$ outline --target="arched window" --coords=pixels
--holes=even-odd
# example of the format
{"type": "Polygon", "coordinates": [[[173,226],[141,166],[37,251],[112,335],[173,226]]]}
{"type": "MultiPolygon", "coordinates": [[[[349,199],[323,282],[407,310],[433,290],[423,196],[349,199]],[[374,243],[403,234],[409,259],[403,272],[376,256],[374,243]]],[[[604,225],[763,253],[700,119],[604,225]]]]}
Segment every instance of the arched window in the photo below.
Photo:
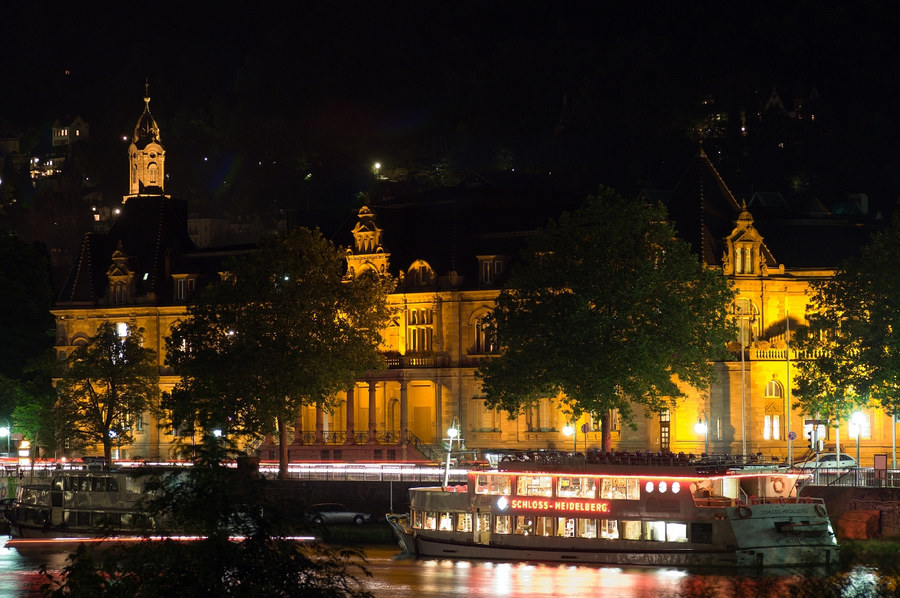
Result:
{"type": "Polygon", "coordinates": [[[491,354],[497,351],[495,331],[489,325],[485,316],[475,321],[475,341],[474,354],[491,354]]]}
{"type": "Polygon", "coordinates": [[[766,440],[778,440],[782,438],[782,431],[781,429],[784,410],[783,397],[784,399],[784,389],[781,383],[773,378],[766,383],[764,394],[763,438],[766,440]]]}
{"type": "Polygon", "coordinates": [[[433,312],[431,309],[417,308],[412,308],[407,311],[407,351],[414,353],[428,352],[433,350],[434,332],[433,312]]]}

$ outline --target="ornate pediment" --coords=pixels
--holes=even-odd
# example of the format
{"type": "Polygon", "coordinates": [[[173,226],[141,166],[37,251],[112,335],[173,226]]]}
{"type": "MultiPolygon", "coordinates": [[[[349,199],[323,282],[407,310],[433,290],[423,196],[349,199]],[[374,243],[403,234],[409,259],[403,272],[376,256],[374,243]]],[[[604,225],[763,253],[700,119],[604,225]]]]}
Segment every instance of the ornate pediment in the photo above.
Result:
{"type": "Polygon", "coordinates": [[[347,250],[347,271],[344,279],[351,280],[365,271],[370,270],[382,275],[388,275],[390,253],[386,252],[382,244],[382,231],[375,222],[375,215],[367,206],[363,206],[358,212],[358,221],[352,231],[354,239],[354,247],[347,250]]]}

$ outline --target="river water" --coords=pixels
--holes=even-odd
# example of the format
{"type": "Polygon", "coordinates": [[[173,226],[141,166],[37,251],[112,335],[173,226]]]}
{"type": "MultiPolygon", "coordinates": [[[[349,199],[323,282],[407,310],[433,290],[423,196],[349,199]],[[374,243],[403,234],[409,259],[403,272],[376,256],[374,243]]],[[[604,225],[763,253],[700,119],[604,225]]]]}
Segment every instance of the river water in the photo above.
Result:
{"type": "MultiPolygon", "coordinates": [[[[616,598],[672,598],[751,597],[785,595],[787,585],[800,579],[799,572],[768,572],[764,575],[744,577],[706,573],[692,573],[677,569],[616,567],[426,559],[399,558],[397,547],[387,546],[365,548],[371,577],[364,581],[377,598],[420,598],[458,596],[501,598],[583,596],[608,596],[616,598]]],[[[0,536],[0,598],[35,597],[41,582],[38,570],[43,563],[49,570],[60,571],[72,546],[38,545],[22,547],[6,547],[6,537],[0,536]]],[[[869,595],[873,577],[861,569],[853,574],[857,579],[851,585],[851,590],[840,595],[864,597],[869,595]]]]}

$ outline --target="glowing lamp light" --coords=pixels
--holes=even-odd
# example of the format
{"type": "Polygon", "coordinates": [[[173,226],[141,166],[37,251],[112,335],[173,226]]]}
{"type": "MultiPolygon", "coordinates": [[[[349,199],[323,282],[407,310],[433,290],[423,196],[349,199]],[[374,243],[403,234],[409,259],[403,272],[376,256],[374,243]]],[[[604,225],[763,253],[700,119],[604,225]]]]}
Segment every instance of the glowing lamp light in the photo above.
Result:
{"type": "Polygon", "coordinates": [[[221,437],[223,433],[221,429],[214,429],[212,432],[213,436],[217,438],[221,437]]]}
{"type": "Polygon", "coordinates": [[[699,435],[705,435],[708,430],[708,425],[702,421],[698,421],[694,427],[694,431],[699,435]]]}

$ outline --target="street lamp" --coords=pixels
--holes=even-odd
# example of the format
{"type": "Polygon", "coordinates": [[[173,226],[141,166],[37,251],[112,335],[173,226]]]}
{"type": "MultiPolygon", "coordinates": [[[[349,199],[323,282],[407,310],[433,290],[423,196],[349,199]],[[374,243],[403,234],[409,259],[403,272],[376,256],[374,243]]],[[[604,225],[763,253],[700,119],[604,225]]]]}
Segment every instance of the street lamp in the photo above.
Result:
{"type": "MultiPolygon", "coordinates": [[[[448,441],[448,446],[445,470],[445,474],[443,487],[446,488],[449,483],[449,475],[451,459],[452,449],[454,439],[458,438],[460,433],[459,428],[459,423],[458,418],[454,417],[450,427],[447,429],[448,441]]],[[[460,437],[457,441],[458,447],[461,445],[462,440],[460,437]]]]}
{"type": "MultiPolygon", "coordinates": [[[[856,459],[857,469],[860,465],[860,437],[866,420],[865,415],[861,412],[857,411],[852,414],[850,419],[849,434],[856,437],[856,459]]],[[[835,457],[839,460],[839,455],[835,457]]]]}
{"type": "Polygon", "coordinates": [[[573,452],[577,454],[577,428],[573,424],[568,424],[562,429],[564,436],[573,436],[573,452]]]}
{"type": "Polygon", "coordinates": [[[10,453],[10,443],[11,429],[11,425],[8,419],[4,419],[0,421],[5,422],[5,426],[0,427],[0,438],[5,437],[7,440],[7,457],[10,453]]]}
{"type": "Polygon", "coordinates": [[[734,305],[735,314],[739,320],[740,328],[741,373],[741,425],[742,447],[742,463],[746,457],[747,452],[746,431],[746,375],[745,358],[746,336],[747,329],[752,319],[752,307],[749,299],[738,299],[734,305]]]}
{"type": "Polygon", "coordinates": [[[694,430],[696,433],[704,436],[704,455],[708,455],[709,451],[709,432],[708,417],[705,411],[701,411],[701,415],[698,416],[698,422],[694,425],[694,430]]]}

